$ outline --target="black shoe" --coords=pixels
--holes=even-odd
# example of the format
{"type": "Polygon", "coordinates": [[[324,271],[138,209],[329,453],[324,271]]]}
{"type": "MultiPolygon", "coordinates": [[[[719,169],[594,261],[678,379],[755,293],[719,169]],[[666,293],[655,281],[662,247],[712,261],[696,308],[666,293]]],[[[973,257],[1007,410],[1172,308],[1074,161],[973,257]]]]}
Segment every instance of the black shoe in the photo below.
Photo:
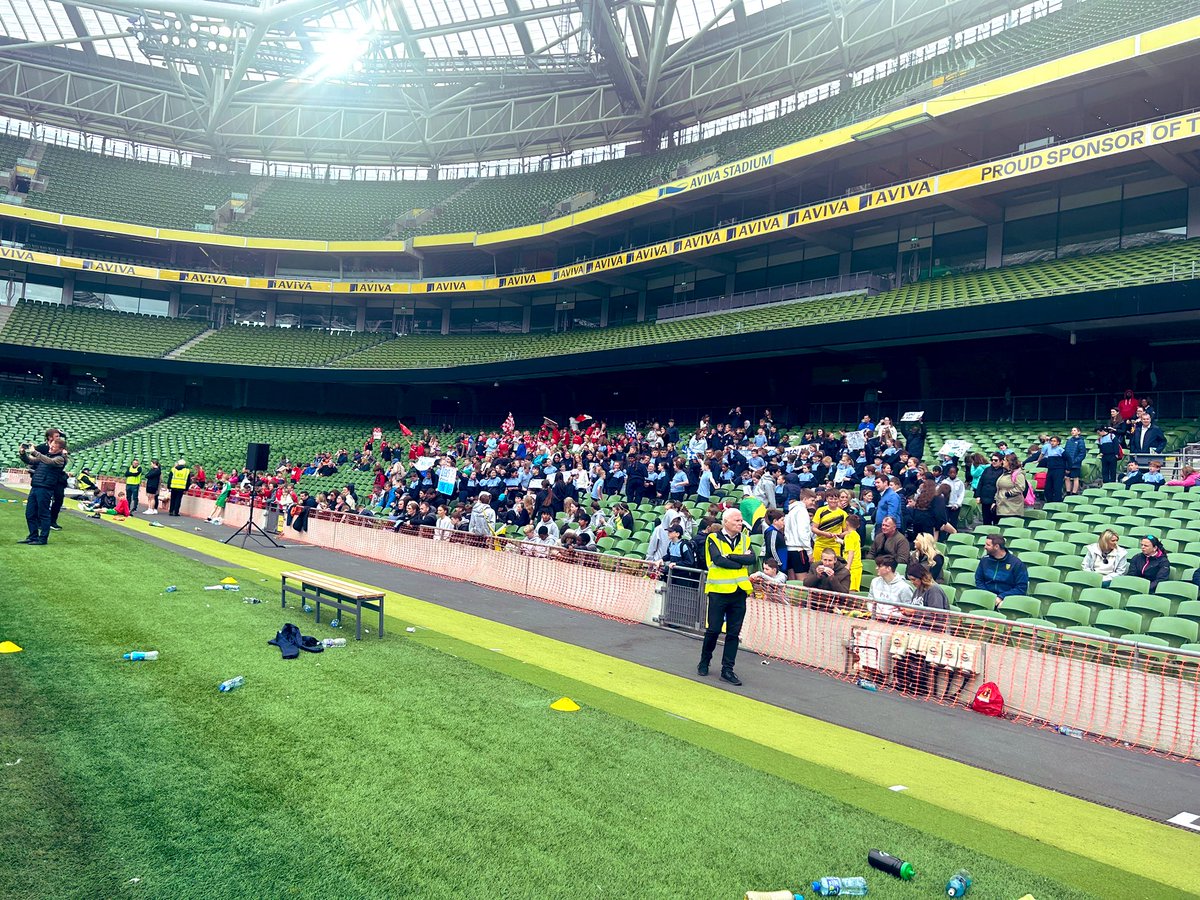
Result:
{"type": "Polygon", "coordinates": [[[704,662],[700,662],[697,667],[697,675],[705,677],[709,675],[709,664],[704,662]]]}
{"type": "Polygon", "coordinates": [[[28,537],[15,543],[20,544],[31,544],[36,543],[37,539],[35,538],[28,537]]]}
{"type": "Polygon", "coordinates": [[[731,668],[727,668],[721,670],[720,679],[735,686],[741,686],[743,683],[731,668]]]}
{"type": "Polygon", "coordinates": [[[43,546],[48,544],[48,540],[44,538],[31,542],[31,545],[41,545],[43,546]]]}
{"type": "Polygon", "coordinates": [[[59,531],[63,530],[61,525],[55,524],[50,524],[50,529],[54,531],[59,531]]]}

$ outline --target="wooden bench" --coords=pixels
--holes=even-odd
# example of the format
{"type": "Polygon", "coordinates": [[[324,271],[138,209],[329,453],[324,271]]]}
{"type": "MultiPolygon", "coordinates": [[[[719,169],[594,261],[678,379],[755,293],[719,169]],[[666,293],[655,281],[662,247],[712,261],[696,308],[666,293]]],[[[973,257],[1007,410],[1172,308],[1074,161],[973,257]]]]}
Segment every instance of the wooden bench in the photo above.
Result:
{"type": "Polygon", "coordinates": [[[378,636],[382,639],[384,628],[384,592],[374,588],[365,587],[322,574],[304,570],[297,570],[281,573],[281,607],[286,608],[288,594],[300,598],[301,602],[312,601],[315,605],[316,622],[320,624],[321,608],[322,604],[331,606],[345,613],[353,613],[356,618],[356,639],[361,641],[362,633],[361,617],[363,609],[379,612],[378,636]]]}

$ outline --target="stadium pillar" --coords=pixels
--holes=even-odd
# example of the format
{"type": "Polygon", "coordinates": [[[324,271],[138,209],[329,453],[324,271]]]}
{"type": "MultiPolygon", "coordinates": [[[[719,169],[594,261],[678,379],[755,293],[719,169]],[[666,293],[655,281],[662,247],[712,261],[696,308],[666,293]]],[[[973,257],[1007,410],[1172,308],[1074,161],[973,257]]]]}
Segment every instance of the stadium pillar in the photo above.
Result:
{"type": "Polygon", "coordinates": [[[638,291],[637,312],[637,322],[643,322],[646,320],[646,302],[647,300],[646,291],[644,288],[638,291]]]}
{"type": "Polygon", "coordinates": [[[173,318],[178,318],[180,313],[180,306],[181,296],[178,289],[172,289],[169,294],[168,303],[168,317],[173,318]]]}
{"type": "Polygon", "coordinates": [[[367,311],[365,302],[360,304],[357,310],[356,327],[356,331],[361,332],[365,332],[367,325],[366,319],[367,311]]]}
{"type": "Polygon", "coordinates": [[[267,300],[265,315],[265,323],[266,327],[274,327],[276,323],[277,299],[272,297],[267,300]]]}
{"type": "Polygon", "coordinates": [[[62,306],[70,306],[73,304],[74,276],[70,274],[66,274],[62,290],[62,306]]]}
{"type": "Polygon", "coordinates": [[[600,317],[600,328],[607,327],[609,314],[609,306],[610,302],[609,298],[606,297],[601,300],[600,317]]]}
{"type": "Polygon", "coordinates": [[[530,333],[531,321],[532,301],[530,303],[524,306],[522,312],[522,333],[530,333]]]}
{"type": "Polygon", "coordinates": [[[850,251],[844,251],[839,254],[839,268],[838,275],[843,277],[851,275],[852,255],[850,251]]]}
{"type": "Polygon", "coordinates": [[[990,269],[1000,267],[1002,262],[1003,248],[1003,234],[1004,226],[1002,222],[987,224],[987,240],[985,262],[985,268],[990,269]]]}
{"type": "Polygon", "coordinates": [[[443,308],[441,328],[441,334],[446,335],[450,334],[450,309],[448,305],[444,310],[443,308]]]}
{"type": "Polygon", "coordinates": [[[1186,230],[1186,235],[1189,239],[1200,236],[1200,187],[1190,187],[1188,193],[1188,204],[1186,230]]]}

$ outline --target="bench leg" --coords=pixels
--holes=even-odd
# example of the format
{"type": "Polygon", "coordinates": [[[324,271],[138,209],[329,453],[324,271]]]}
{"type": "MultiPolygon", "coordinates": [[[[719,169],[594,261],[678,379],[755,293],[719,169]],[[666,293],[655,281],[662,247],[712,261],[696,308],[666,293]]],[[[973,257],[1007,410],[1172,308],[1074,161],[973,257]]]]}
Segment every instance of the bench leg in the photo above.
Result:
{"type": "Polygon", "coordinates": [[[382,639],[383,635],[384,621],[384,602],[382,597],[379,602],[379,615],[378,638],[382,639]]]}
{"type": "Polygon", "coordinates": [[[361,641],[362,635],[362,604],[360,599],[356,603],[356,609],[355,613],[356,617],[356,640],[361,641]]]}

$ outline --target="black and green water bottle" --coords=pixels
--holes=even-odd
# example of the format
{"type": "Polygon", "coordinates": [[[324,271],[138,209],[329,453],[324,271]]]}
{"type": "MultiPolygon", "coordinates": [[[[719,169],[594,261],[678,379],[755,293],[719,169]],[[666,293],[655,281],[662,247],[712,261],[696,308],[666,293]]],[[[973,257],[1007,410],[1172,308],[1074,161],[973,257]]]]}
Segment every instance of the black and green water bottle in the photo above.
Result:
{"type": "Polygon", "coordinates": [[[911,880],[915,875],[915,870],[911,864],[878,849],[871,849],[868,855],[868,861],[871,867],[903,880],[911,880]]]}

